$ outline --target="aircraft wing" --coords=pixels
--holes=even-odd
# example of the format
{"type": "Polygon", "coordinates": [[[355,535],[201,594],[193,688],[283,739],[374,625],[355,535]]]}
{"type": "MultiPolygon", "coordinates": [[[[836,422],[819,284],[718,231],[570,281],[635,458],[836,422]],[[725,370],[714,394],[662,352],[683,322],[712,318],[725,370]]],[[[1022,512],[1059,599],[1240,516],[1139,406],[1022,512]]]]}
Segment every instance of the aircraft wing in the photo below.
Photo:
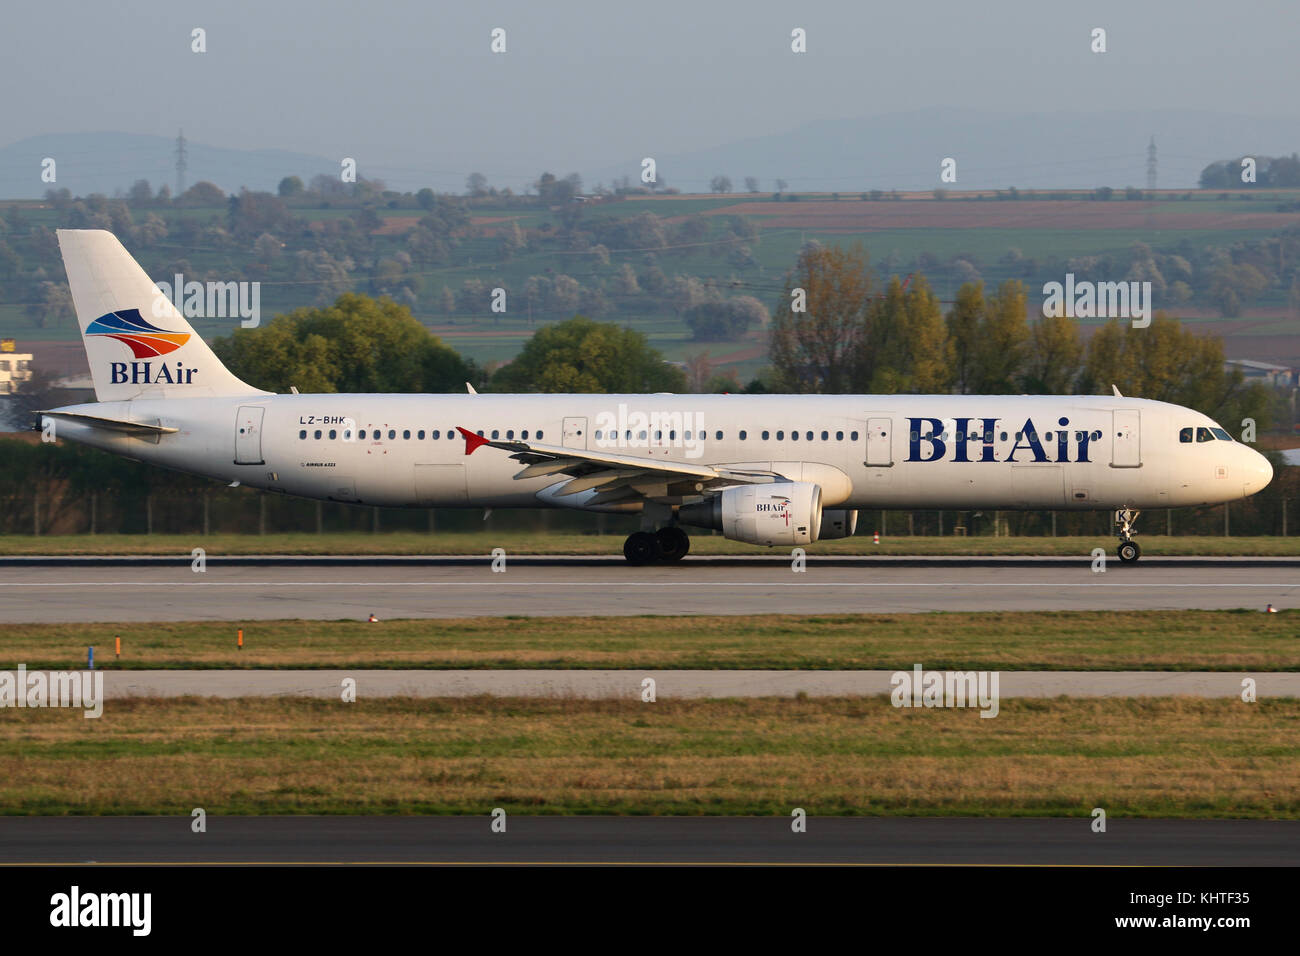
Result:
{"type": "Polygon", "coordinates": [[[587,450],[520,440],[493,440],[458,427],[466,442],[466,456],[485,445],[510,452],[510,457],[526,465],[513,477],[517,480],[555,475],[558,480],[568,479],[554,496],[561,497],[595,489],[597,493],[587,504],[604,504],[619,501],[644,499],[677,503],[683,498],[696,497],[733,485],[766,483],[783,480],[773,472],[732,470],[722,467],[587,450]]]}

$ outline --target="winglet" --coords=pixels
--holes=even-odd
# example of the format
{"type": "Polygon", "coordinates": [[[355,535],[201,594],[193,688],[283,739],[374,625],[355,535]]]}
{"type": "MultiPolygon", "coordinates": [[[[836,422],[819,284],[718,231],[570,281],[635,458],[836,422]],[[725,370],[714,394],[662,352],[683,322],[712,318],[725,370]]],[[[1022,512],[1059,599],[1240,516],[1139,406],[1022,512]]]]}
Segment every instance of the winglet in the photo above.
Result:
{"type": "Polygon", "coordinates": [[[479,394],[472,384],[468,382],[466,382],[467,393],[471,395],[477,395],[479,394]]]}
{"type": "Polygon", "coordinates": [[[1114,397],[1120,398],[1124,397],[1116,385],[1112,384],[1113,393],[1114,397]]]}
{"type": "Polygon", "coordinates": [[[465,455],[469,455],[480,446],[489,443],[489,439],[461,427],[457,426],[457,430],[464,436],[466,443],[465,455]]]}

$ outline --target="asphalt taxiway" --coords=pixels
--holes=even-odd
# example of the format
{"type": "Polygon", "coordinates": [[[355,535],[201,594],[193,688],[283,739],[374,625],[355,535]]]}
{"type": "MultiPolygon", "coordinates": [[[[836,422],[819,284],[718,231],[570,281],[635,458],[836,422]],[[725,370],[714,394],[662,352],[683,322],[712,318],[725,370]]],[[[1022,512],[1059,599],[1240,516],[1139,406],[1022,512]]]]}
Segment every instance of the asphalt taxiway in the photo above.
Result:
{"type": "Polygon", "coordinates": [[[190,815],[163,817],[0,817],[0,864],[62,863],[389,864],[709,864],[742,863],[906,865],[1284,866],[1300,865],[1300,821],[1108,819],[1106,833],[1092,832],[1092,818],[976,818],[820,817],[808,806],[805,832],[794,833],[790,817],[506,817],[506,832],[492,832],[489,807],[477,817],[208,816],[204,833],[193,833],[190,815]]]}
{"type": "Polygon", "coordinates": [[[193,572],[189,554],[175,558],[25,558],[0,560],[0,619],[10,623],[47,622],[311,619],[453,617],[480,616],[807,613],[865,613],[950,611],[1207,609],[1288,607],[1300,602],[1300,559],[1146,559],[1130,567],[1111,559],[1099,573],[1087,558],[812,558],[800,573],[784,558],[691,558],[672,566],[630,567],[620,558],[509,558],[499,574],[488,556],[433,558],[208,558],[205,572],[193,572]]]}

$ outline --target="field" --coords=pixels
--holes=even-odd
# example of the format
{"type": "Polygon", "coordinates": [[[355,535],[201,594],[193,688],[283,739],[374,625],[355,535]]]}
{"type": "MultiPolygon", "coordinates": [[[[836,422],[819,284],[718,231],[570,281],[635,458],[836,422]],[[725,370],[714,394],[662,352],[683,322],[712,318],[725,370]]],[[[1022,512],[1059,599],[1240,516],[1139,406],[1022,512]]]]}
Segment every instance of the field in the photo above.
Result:
{"type": "Polygon", "coordinates": [[[1057,670],[1157,670],[1300,671],[1300,612],[1188,611],[1127,611],[886,614],[859,615],[645,616],[608,619],[585,617],[511,617],[399,620],[370,624],[354,621],[303,621],[53,624],[9,625],[6,630],[0,667],[63,669],[84,665],[87,645],[95,645],[100,669],[317,668],[460,668],[835,669],[909,669],[917,662],[936,669],[1057,670]],[[124,655],[114,659],[115,639],[121,637],[124,655]],[[237,627],[244,630],[244,649],[236,648],[237,627]]]}
{"type": "MultiPolygon", "coordinates": [[[[622,555],[623,533],[593,534],[501,530],[478,532],[285,533],[251,534],[195,534],[0,535],[0,556],[122,556],[171,555],[187,563],[194,547],[203,547],[210,558],[225,555],[398,555],[417,556],[482,555],[485,561],[494,547],[503,547],[512,555],[622,555]]],[[[1099,547],[1112,557],[1116,541],[1112,536],[1079,537],[989,536],[956,537],[885,535],[877,546],[868,533],[849,538],[823,541],[805,547],[808,556],[1076,556],[1083,560],[1099,547]]],[[[1300,535],[1244,537],[1140,535],[1139,540],[1145,556],[1300,556],[1300,535]]],[[[788,562],[789,551],[756,547],[698,531],[690,537],[692,556],[748,556],[788,562]]],[[[874,513],[864,511],[859,532],[874,513]]],[[[888,520],[902,524],[905,519],[896,515],[888,520]]]]}
{"type": "Polygon", "coordinates": [[[217,701],[138,699],[114,702],[99,720],[60,710],[9,710],[0,744],[0,812],[11,814],[176,814],[202,806],[209,813],[485,814],[498,805],[509,813],[786,815],[797,805],[813,815],[1087,816],[1095,805],[1118,817],[1300,818],[1300,700],[1251,703],[1186,699],[1005,701],[997,719],[981,719],[975,710],[902,710],[879,698],[638,702],[477,698],[450,700],[383,699],[350,704],[266,698],[217,701]]]}

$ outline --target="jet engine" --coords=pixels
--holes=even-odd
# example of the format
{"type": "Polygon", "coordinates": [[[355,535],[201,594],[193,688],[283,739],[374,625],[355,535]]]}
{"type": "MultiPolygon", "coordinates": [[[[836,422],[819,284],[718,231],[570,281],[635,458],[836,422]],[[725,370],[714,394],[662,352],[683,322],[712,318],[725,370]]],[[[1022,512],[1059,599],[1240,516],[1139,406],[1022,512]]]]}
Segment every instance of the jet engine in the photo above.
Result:
{"type": "Polygon", "coordinates": [[[816,541],[823,526],[820,485],[804,482],[778,482],[728,488],[705,502],[681,506],[677,518],[684,524],[721,530],[726,538],[753,544],[775,546],[805,545],[816,541]]]}

